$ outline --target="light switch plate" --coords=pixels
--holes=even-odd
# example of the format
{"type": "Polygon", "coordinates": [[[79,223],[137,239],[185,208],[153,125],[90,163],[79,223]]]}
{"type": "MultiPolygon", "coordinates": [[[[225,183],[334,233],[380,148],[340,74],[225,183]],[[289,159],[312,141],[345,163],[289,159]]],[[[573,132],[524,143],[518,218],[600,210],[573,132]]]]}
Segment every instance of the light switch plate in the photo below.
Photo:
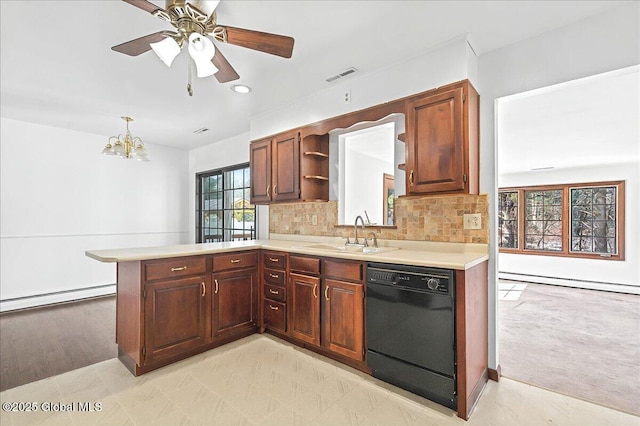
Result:
{"type": "Polygon", "coordinates": [[[463,219],[464,229],[481,229],[481,214],[477,213],[473,214],[465,214],[463,215],[463,219]]]}

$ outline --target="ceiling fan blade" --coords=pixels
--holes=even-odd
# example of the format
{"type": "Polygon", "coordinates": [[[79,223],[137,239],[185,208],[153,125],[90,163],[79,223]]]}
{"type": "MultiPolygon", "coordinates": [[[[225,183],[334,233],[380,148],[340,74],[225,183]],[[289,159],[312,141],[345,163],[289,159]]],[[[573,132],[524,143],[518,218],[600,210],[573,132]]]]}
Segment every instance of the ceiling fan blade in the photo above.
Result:
{"type": "Polygon", "coordinates": [[[146,0],[122,0],[145,11],[149,13],[153,13],[157,10],[163,10],[154,4],[146,0]]]}
{"type": "Polygon", "coordinates": [[[112,47],[111,49],[117,52],[129,55],[130,56],[137,56],[151,49],[150,43],[158,42],[173,34],[169,31],[161,31],[156,33],[150,34],[112,47]]]}
{"type": "Polygon", "coordinates": [[[226,26],[226,28],[227,43],[287,58],[291,58],[294,44],[294,39],[291,37],[239,28],[226,26]]]}
{"type": "Polygon", "coordinates": [[[235,80],[239,79],[239,76],[233,67],[229,63],[217,47],[214,56],[211,60],[212,64],[219,70],[214,75],[219,82],[224,83],[235,80]]]}

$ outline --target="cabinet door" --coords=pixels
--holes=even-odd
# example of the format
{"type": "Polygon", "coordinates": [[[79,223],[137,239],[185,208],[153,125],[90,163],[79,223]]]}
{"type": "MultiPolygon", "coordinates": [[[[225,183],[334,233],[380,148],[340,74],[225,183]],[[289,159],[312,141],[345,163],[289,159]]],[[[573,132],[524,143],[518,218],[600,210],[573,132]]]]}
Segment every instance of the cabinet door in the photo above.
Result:
{"type": "Polygon", "coordinates": [[[320,301],[319,297],[320,287],[320,278],[291,273],[290,276],[291,287],[290,297],[288,302],[290,313],[290,329],[292,337],[296,338],[315,345],[320,346],[320,301]]]}
{"type": "Polygon", "coordinates": [[[299,134],[297,131],[283,134],[275,137],[272,142],[272,177],[273,189],[272,200],[276,201],[298,199],[300,195],[300,178],[299,174],[300,168],[300,158],[299,149],[300,147],[299,134]]]}
{"type": "Polygon", "coordinates": [[[364,360],[364,297],[363,284],[357,284],[325,279],[323,289],[323,346],[334,352],[359,361],[364,360]]]}
{"type": "Polygon", "coordinates": [[[218,273],[213,275],[212,332],[213,338],[224,336],[248,330],[257,324],[258,295],[258,283],[257,268],[218,273]]]}
{"type": "Polygon", "coordinates": [[[252,204],[257,203],[263,203],[271,201],[271,140],[267,139],[251,143],[250,148],[250,167],[251,191],[250,200],[252,204]]]}
{"type": "Polygon", "coordinates": [[[187,351],[205,343],[206,337],[205,329],[206,325],[206,305],[205,301],[206,287],[204,275],[176,280],[163,281],[145,285],[145,342],[143,351],[145,363],[153,362],[157,359],[179,354],[187,351]]]}
{"type": "Polygon", "coordinates": [[[406,176],[406,194],[415,194],[435,192],[464,191],[466,178],[464,165],[466,161],[464,145],[463,88],[458,87],[413,100],[407,104],[406,176]]]}

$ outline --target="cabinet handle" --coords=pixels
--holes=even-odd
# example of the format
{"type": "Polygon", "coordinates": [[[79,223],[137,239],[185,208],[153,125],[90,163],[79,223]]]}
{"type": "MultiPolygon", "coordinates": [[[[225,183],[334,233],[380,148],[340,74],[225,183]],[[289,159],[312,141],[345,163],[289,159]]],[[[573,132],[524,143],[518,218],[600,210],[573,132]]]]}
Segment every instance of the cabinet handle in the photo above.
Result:
{"type": "Polygon", "coordinates": [[[324,295],[326,300],[329,300],[328,292],[329,290],[329,286],[326,286],[325,288],[324,295]]]}
{"type": "Polygon", "coordinates": [[[278,184],[274,185],[273,190],[274,196],[277,196],[278,195],[277,190],[277,185],[278,184]]]}
{"type": "Polygon", "coordinates": [[[269,274],[271,278],[272,278],[276,279],[280,276],[276,274],[271,274],[271,273],[269,274]]]}
{"type": "Polygon", "coordinates": [[[267,197],[271,197],[270,190],[271,186],[269,184],[266,189],[267,197]]]}
{"type": "Polygon", "coordinates": [[[410,171],[409,180],[410,186],[414,186],[414,171],[412,170],[410,171]]]}
{"type": "Polygon", "coordinates": [[[171,268],[172,273],[173,272],[186,270],[187,268],[187,266],[182,266],[184,267],[177,267],[171,268]]]}
{"type": "Polygon", "coordinates": [[[241,262],[241,260],[239,259],[233,259],[230,261],[233,265],[234,264],[241,262]]]}
{"type": "Polygon", "coordinates": [[[272,262],[277,262],[280,260],[277,258],[271,258],[270,256],[269,260],[272,262]]]}
{"type": "Polygon", "coordinates": [[[215,287],[214,293],[217,294],[219,290],[219,284],[217,279],[214,279],[215,287]]]}
{"type": "Polygon", "coordinates": [[[202,282],[201,285],[202,291],[201,295],[203,298],[206,294],[206,286],[204,282],[202,282]]]}
{"type": "Polygon", "coordinates": [[[317,291],[317,284],[314,284],[313,291],[313,296],[316,298],[318,298],[317,291]]]}
{"type": "Polygon", "coordinates": [[[277,294],[275,295],[279,294],[279,291],[274,290],[270,289],[269,288],[269,292],[272,294],[277,294]]]}
{"type": "Polygon", "coordinates": [[[279,309],[276,305],[275,307],[271,305],[269,305],[269,306],[271,310],[275,310],[277,311],[279,309]]]}

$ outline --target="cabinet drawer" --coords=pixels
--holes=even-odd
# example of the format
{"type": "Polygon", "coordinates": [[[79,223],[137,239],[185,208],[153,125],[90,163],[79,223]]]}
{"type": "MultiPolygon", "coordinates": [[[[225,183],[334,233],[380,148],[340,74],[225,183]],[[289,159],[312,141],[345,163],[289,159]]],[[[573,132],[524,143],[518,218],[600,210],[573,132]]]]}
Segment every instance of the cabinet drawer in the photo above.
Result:
{"type": "Polygon", "coordinates": [[[300,256],[290,255],[290,270],[292,271],[303,272],[315,275],[319,275],[320,271],[320,258],[300,256]]]}
{"type": "Polygon", "coordinates": [[[257,266],[257,254],[254,250],[250,252],[241,252],[226,254],[214,255],[213,260],[213,271],[215,272],[232,269],[249,267],[253,266],[257,266]]]}
{"type": "Polygon", "coordinates": [[[264,267],[269,268],[286,269],[286,254],[279,252],[264,252],[263,255],[263,263],[264,267]]]}
{"type": "Polygon", "coordinates": [[[201,275],[206,273],[206,256],[198,256],[196,257],[185,257],[166,259],[159,261],[154,261],[146,262],[144,266],[144,281],[151,281],[179,277],[199,274],[201,275]]]}
{"type": "Polygon", "coordinates": [[[273,300],[284,302],[286,301],[286,288],[282,287],[274,286],[268,284],[264,284],[264,297],[273,300]]]}
{"type": "Polygon", "coordinates": [[[330,260],[324,260],[324,273],[325,277],[345,280],[349,281],[362,282],[363,278],[363,266],[361,262],[330,260]]]}
{"type": "Polygon", "coordinates": [[[264,324],[269,328],[283,332],[286,332],[286,305],[282,303],[268,300],[265,300],[263,305],[264,319],[264,324]]]}
{"type": "Polygon", "coordinates": [[[283,286],[285,285],[285,277],[286,273],[283,271],[268,269],[265,268],[263,273],[264,281],[271,284],[283,286]]]}

